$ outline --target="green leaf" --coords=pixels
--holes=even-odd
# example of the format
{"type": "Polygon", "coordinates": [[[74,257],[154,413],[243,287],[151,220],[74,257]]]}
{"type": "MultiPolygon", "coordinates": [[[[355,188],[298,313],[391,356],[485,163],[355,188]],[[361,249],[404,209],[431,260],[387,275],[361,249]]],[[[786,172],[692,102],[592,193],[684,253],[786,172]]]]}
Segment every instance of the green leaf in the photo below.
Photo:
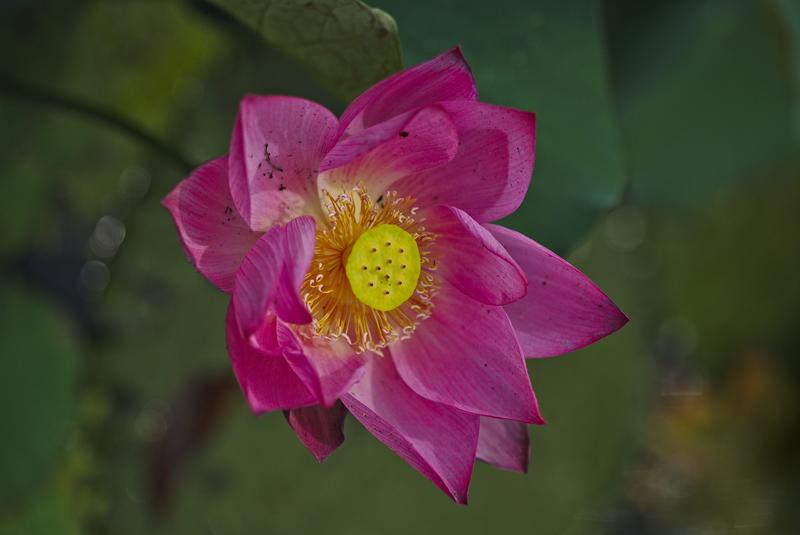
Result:
{"type": "Polygon", "coordinates": [[[390,16],[357,0],[212,0],[257,31],[269,43],[283,50],[309,68],[325,83],[342,96],[349,99],[379,80],[400,69],[401,62],[396,23],[390,16]]]}
{"type": "Polygon", "coordinates": [[[800,4],[795,0],[771,0],[771,4],[782,25],[786,43],[786,57],[793,88],[794,123],[796,140],[800,141],[800,4]]]}
{"type": "Polygon", "coordinates": [[[482,100],[537,112],[537,148],[536,165],[528,196],[521,209],[507,221],[510,225],[551,247],[564,251],[581,239],[599,214],[616,204],[622,192],[625,176],[610,92],[601,15],[597,2],[590,0],[565,1],[519,0],[505,2],[501,8],[494,2],[462,2],[455,0],[432,2],[410,2],[406,0],[380,0],[375,3],[395,16],[401,28],[404,54],[412,64],[427,59],[456,44],[461,44],[476,76],[482,100]]]}
{"type": "Polygon", "coordinates": [[[771,169],[785,165],[798,152],[792,121],[792,95],[774,15],[757,2],[730,2],[726,0],[706,0],[698,2],[669,2],[656,9],[643,9],[640,2],[628,1],[616,16],[612,16],[609,32],[621,123],[631,175],[631,191],[633,200],[663,209],[685,208],[705,210],[708,202],[749,180],[764,180],[771,169]]]}
{"type": "Polygon", "coordinates": [[[52,466],[55,457],[64,444],[74,411],[75,378],[78,356],[69,334],[44,302],[18,289],[0,286],[0,353],[3,357],[3,367],[0,376],[0,472],[0,500],[22,500],[40,485],[52,466]]]}

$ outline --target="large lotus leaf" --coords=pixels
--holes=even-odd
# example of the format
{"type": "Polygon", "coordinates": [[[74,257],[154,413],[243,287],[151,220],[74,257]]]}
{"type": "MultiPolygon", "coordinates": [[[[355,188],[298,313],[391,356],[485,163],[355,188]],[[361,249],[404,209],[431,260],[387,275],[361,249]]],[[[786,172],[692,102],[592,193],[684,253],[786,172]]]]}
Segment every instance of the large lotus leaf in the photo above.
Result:
{"type": "Polygon", "coordinates": [[[551,1],[519,0],[500,2],[465,2],[454,0],[431,2],[411,2],[403,0],[380,0],[375,3],[393,15],[400,26],[403,50],[408,64],[419,62],[459,43],[475,72],[482,100],[537,112],[537,148],[536,165],[528,196],[520,210],[508,220],[512,226],[562,253],[583,238],[597,216],[616,204],[624,186],[625,172],[613,110],[601,11],[597,2],[590,0],[551,1]]]}
{"type": "Polygon", "coordinates": [[[615,91],[620,111],[620,123],[629,164],[632,200],[665,210],[705,210],[709,202],[720,198],[749,181],[762,181],[769,178],[771,169],[783,167],[796,158],[798,141],[793,128],[792,91],[786,58],[791,57],[784,46],[776,13],[766,9],[767,2],[714,0],[665,2],[656,7],[636,1],[619,4],[611,14],[609,28],[615,91]]]}
{"type": "Polygon", "coordinates": [[[344,97],[352,99],[357,93],[400,68],[401,64],[397,27],[392,17],[357,0],[213,0],[255,30],[269,43],[283,50],[305,65],[327,85],[344,97]]]}
{"type": "Polygon", "coordinates": [[[73,422],[76,374],[78,355],[69,331],[46,303],[37,297],[19,289],[0,285],[0,351],[2,370],[0,374],[0,479],[0,499],[16,502],[23,500],[43,482],[52,468],[56,457],[63,447],[73,422]]]}

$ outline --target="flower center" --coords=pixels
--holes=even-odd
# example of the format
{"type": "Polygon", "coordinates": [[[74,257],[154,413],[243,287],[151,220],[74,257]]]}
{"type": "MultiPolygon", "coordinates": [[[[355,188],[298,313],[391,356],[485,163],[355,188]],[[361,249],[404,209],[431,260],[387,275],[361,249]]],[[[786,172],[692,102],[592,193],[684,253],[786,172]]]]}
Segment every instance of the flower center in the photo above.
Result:
{"type": "Polygon", "coordinates": [[[318,222],[314,259],[304,281],[301,292],[313,318],[312,326],[316,334],[331,340],[345,338],[356,352],[378,351],[396,340],[410,337],[421,320],[430,316],[433,297],[438,289],[435,276],[436,262],[431,257],[431,246],[435,238],[416,217],[415,199],[398,197],[395,192],[387,192],[374,204],[364,189],[359,187],[338,196],[325,192],[327,213],[326,220],[318,222]]]}
{"type": "Polygon", "coordinates": [[[387,311],[397,308],[413,295],[419,278],[421,265],[418,246],[413,236],[398,226],[391,224],[384,224],[364,232],[353,245],[346,263],[346,273],[354,295],[363,303],[377,310],[387,311]]]}

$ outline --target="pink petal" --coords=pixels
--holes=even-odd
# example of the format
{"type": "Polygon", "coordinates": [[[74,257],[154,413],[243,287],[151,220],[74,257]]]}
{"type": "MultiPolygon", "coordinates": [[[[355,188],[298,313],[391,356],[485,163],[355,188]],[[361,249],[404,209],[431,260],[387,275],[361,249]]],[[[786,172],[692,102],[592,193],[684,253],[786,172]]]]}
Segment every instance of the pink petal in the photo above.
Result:
{"type": "Polygon", "coordinates": [[[285,413],[287,421],[302,442],[314,456],[318,462],[322,462],[344,442],[343,425],[347,411],[341,403],[337,403],[329,408],[314,406],[290,410],[285,413]]]}
{"type": "MultiPolygon", "coordinates": [[[[396,116],[361,131],[354,135],[344,138],[340,138],[336,144],[326,155],[320,165],[320,173],[345,165],[360,156],[399,136],[399,134],[404,128],[422,109],[417,109],[396,116]]],[[[441,111],[441,107],[437,106],[431,110],[441,111]]]]}
{"type": "Polygon", "coordinates": [[[479,440],[477,452],[478,458],[498,468],[519,472],[526,473],[528,469],[530,446],[528,428],[526,424],[511,420],[505,420],[486,417],[481,417],[479,440]]]}
{"type": "Polygon", "coordinates": [[[303,324],[311,322],[311,317],[303,300],[300,296],[299,291],[313,259],[316,237],[316,227],[314,219],[306,216],[297,218],[284,225],[284,261],[279,283],[276,288],[275,301],[276,312],[281,319],[290,323],[303,324]]]}
{"type": "Polygon", "coordinates": [[[446,100],[466,99],[474,101],[477,96],[477,89],[470,69],[459,48],[455,47],[433,59],[400,72],[374,85],[354,100],[341,116],[340,131],[350,135],[413,109],[446,100]]]}
{"type": "Polygon", "coordinates": [[[533,113],[476,102],[459,101],[440,103],[455,123],[460,143],[458,153],[449,163],[437,169],[425,171],[398,181],[391,187],[402,195],[416,198],[419,206],[442,204],[455,206],[465,211],[479,222],[494,221],[512,213],[521,205],[529,186],[534,163],[535,133],[535,117],[533,113]]]}
{"type": "Polygon", "coordinates": [[[502,307],[481,304],[451,287],[445,286],[435,298],[432,316],[422,321],[410,339],[395,343],[391,348],[392,358],[401,377],[414,391],[425,398],[476,414],[517,420],[529,423],[542,423],[522,354],[512,326],[502,307]]]}
{"type": "Polygon", "coordinates": [[[479,417],[426,400],[414,393],[399,377],[391,359],[377,356],[368,360],[367,371],[363,377],[342,400],[350,412],[376,437],[458,503],[466,503],[469,484],[473,468],[478,437],[479,417]]]}
{"type": "Polygon", "coordinates": [[[528,293],[524,298],[504,307],[516,330],[525,356],[535,358],[559,355],[588,345],[621,328],[628,320],[607,295],[583,274],[570,264],[542,246],[518,232],[494,225],[486,226],[517,261],[525,272],[529,282],[528,293]]]}
{"type": "Polygon", "coordinates": [[[295,372],[316,395],[318,403],[329,407],[363,375],[364,357],[353,353],[350,346],[342,342],[331,342],[314,336],[296,336],[287,326],[280,324],[278,328],[278,339],[283,351],[284,357],[295,372]]]}
{"type": "Polygon", "coordinates": [[[240,331],[236,317],[235,306],[230,304],[226,319],[226,335],[228,350],[236,377],[252,411],[257,414],[274,410],[290,409],[315,404],[315,397],[297,376],[283,357],[279,355],[270,355],[254,347],[240,331]]]}
{"type": "Polygon", "coordinates": [[[440,275],[464,293],[482,303],[494,305],[504,305],[521,299],[527,292],[527,280],[522,270],[497,240],[484,228],[463,211],[449,206],[437,206],[421,212],[422,217],[426,218],[426,228],[438,236],[434,244],[434,257],[438,259],[440,275]]]}
{"type": "Polygon", "coordinates": [[[186,179],[179,183],[162,202],[171,214],[188,257],[196,269],[220,289],[231,293],[234,283],[234,278],[243,257],[259,237],[259,233],[252,232],[236,210],[228,186],[227,157],[223,156],[200,166],[186,179]]]}
{"type": "Polygon", "coordinates": [[[231,140],[229,159],[229,178],[232,197],[240,213],[252,229],[264,231],[274,224],[283,222],[299,215],[313,213],[319,210],[316,188],[316,177],[321,159],[334,144],[337,137],[337,120],[331,112],[316,103],[293,97],[248,95],[242,100],[231,140]]]}
{"type": "Polygon", "coordinates": [[[278,341],[277,330],[278,320],[274,312],[268,312],[263,318],[261,323],[249,337],[249,344],[258,351],[271,356],[283,356],[283,351],[278,341]]]}
{"type": "Polygon", "coordinates": [[[315,223],[312,217],[304,216],[291,221],[286,226],[275,226],[260,238],[245,257],[236,277],[233,299],[241,329],[249,336],[256,331],[270,307],[274,304],[278,316],[285,321],[296,323],[307,323],[312,320],[298,293],[304,276],[308,271],[313,254],[315,238],[315,223]]]}
{"type": "Polygon", "coordinates": [[[396,117],[367,129],[337,144],[325,158],[321,166],[324,172],[320,174],[319,185],[331,191],[347,191],[359,184],[365,184],[376,199],[393,182],[404,176],[442,165],[453,158],[458,148],[458,138],[455,127],[448,114],[439,106],[431,106],[396,117]]]}

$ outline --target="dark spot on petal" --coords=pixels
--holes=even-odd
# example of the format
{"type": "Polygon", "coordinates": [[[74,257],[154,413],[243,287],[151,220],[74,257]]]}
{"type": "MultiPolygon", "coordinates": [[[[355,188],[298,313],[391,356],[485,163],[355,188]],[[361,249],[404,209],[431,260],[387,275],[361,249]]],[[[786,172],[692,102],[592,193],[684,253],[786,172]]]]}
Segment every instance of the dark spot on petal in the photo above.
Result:
{"type": "Polygon", "coordinates": [[[408,137],[409,133],[406,131],[402,131],[399,133],[400,137],[404,138],[408,137]]]}

